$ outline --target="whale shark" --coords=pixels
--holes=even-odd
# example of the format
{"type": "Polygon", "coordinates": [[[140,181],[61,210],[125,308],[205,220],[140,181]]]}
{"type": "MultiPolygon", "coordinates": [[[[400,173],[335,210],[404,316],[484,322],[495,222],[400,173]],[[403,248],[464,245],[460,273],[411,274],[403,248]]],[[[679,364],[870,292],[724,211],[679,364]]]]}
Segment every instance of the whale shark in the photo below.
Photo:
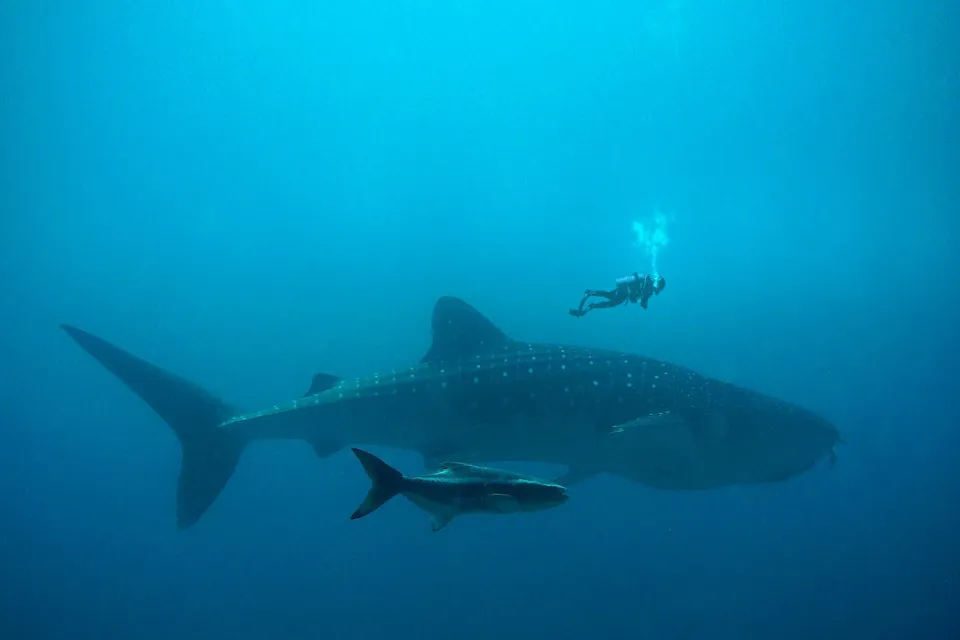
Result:
{"type": "Polygon", "coordinates": [[[832,457],[840,433],[827,419],[803,407],[663,361],[619,351],[521,341],[512,338],[472,306],[457,297],[439,297],[432,313],[432,344],[418,363],[353,379],[318,372],[302,396],[254,411],[241,411],[196,384],[144,360],[99,337],[66,323],[61,327],[82,348],[151,407],[168,424],[180,442],[182,456],[176,496],[177,528],[186,529],[199,521],[229,481],[247,445],[257,440],[292,439],[307,441],[322,458],[349,446],[382,446],[420,452],[426,469],[436,469],[444,459],[467,463],[505,461],[558,463],[568,470],[557,482],[568,486],[604,472],[666,490],[703,490],[730,485],[784,481],[810,470],[820,459],[832,457]]]}

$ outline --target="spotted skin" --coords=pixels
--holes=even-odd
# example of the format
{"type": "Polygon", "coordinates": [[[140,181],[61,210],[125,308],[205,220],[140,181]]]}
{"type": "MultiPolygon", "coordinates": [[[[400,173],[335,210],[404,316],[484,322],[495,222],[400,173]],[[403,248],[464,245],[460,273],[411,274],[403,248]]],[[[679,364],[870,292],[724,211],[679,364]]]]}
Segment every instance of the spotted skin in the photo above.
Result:
{"type": "Polygon", "coordinates": [[[388,446],[420,452],[429,468],[446,459],[464,462],[531,461],[564,464],[569,472],[560,480],[567,485],[604,471],[666,490],[706,489],[732,484],[782,481],[804,472],[822,458],[831,456],[840,434],[827,420],[801,407],[672,364],[632,354],[583,347],[519,342],[509,337],[475,309],[456,297],[439,298],[432,317],[433,343],[419,364],[348,380],[320,373],[305,396],[254,412],[240,412],[191,383],[74,326],[62,326],[78,344],[146,402],[169,424],[182,444],[183,460],[177,492],[178,526],[185,529],[199,520],[228,481],[246,445],[252,440],[293,439],[308,441],[322,457],[351,445],[388,446]]]}
{"type": "Polygon", "coordinates": [[[443,360],[339,382],[326,391],[229,420],[223,428],[244,430],[251,438],[293,437],[315,441],[329,438],[333,451],[349,444],[384,445],[419,451],[429,458],[484,462],[509,460],[546,462],[590,469],[587,475],[607,471],[665,489],[701,489],[741,482],[764,482],[788,478],[809,468],[810,462],[828,454],[838,435],[829,423],[805,409],[664,362],[615,351],[512,342],[487,352],[451,361],[443,360]]]}
{"type": "MultiPolygon", "coordinates": [[[[628,354],[563,346],[514,343],[458,360],[421,363],[417,366],[341,381],[325,391],[228,420],[222,428],[243,430],[255,438],[294,437],[323,438],[325,432],[337,440],[418,448],[463,435],[489,440],[492,431],[509,429],[517,436],[527,434],[540,438],[594,438],[608,436],[615,426],[641,416],[667,411],[709,406],[712,381],[682,368],[628,354]],[[417,433],[417,442],[410,442],[411,431],[417,433]]],[[[508,442],[501,449],[486,453],[504,459],[537,457],[535,452],[511,451],[508,442]]]]}

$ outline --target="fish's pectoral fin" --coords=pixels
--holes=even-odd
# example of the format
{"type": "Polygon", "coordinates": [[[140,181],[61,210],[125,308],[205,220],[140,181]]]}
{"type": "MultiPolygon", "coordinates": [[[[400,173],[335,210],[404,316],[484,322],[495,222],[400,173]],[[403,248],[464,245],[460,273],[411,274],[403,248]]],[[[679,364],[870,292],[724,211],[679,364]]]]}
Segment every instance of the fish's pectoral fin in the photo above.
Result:
{"type": "Polygon", "coordinates": [[[459,513],[459,509],[456,504],[449,502],[439,502],[425,497],[416,490],[412,490],[403,494],[409,501],[429,515],[431,520],[431,527],[434,532],[441,530],[459,513]]]}
{"type": "Polygon", "coordinates": [[[512,513],[517,513],[522,511],[519,501],[513,496],[506,494],[491,494],[487,499],[490,506],[498,512],[503,514],[512,513]]]}

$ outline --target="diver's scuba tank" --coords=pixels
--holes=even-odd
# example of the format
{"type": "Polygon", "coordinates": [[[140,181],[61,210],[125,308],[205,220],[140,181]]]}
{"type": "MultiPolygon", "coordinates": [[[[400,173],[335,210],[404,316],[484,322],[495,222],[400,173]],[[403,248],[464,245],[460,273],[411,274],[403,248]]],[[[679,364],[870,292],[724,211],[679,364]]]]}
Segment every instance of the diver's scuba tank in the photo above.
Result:
{"type": "Polygon", "coordinates": [[[626,277],[618,278],[615,282],[618,287],[629,284],[635,281],[639,282],[642,279],[635,274],[630,274],[632,275],[626,277]]]}

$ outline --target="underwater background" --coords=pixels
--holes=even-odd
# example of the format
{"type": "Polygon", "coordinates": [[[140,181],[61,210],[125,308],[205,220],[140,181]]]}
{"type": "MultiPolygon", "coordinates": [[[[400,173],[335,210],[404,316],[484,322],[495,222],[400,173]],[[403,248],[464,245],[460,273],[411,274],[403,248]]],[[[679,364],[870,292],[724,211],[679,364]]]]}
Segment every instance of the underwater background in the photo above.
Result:
{"type": "MultiPolygon", "coordinates": [[[[671,638],[960,638],[960,384],[957,373],[960,203],[958,3],[943,1],[467,1],[351,2],[170,0],[163,2],[6,0],[0,11],[0,638],[671,638]],[[64,321],[88,330],[249,410],[301,395],[317,371],[353,376],[416,362],[429,347],[432,304],[442,295],[460,296],[517,339],[620,349],[672,362],[809,407],[836,423],[846,441],[832,470],[825,463],[787,482],[690,492],[659,491],[604,474],[574,486],[563,507],[520,517],[463,518],[437,534],[414,505],[397,499],[362,521],[348,520],[369,484],[349,449],[322,460],[303,442],[268,441],[249,447],[225,490],[197,526],[178,532],[173,509],[180,448],[167,425],[58,329],[64,321]],[[656,268],[670,284],[646,312],[633,305],[574,319],[566,314],[586,288],[610,287],[615,278],[656,268]]],[[[371,448],[406,473],[423,469],[415,452],[371,448]]],[[[550,475],[563,469],[512,462],[510,468],[550,475]]]]}

